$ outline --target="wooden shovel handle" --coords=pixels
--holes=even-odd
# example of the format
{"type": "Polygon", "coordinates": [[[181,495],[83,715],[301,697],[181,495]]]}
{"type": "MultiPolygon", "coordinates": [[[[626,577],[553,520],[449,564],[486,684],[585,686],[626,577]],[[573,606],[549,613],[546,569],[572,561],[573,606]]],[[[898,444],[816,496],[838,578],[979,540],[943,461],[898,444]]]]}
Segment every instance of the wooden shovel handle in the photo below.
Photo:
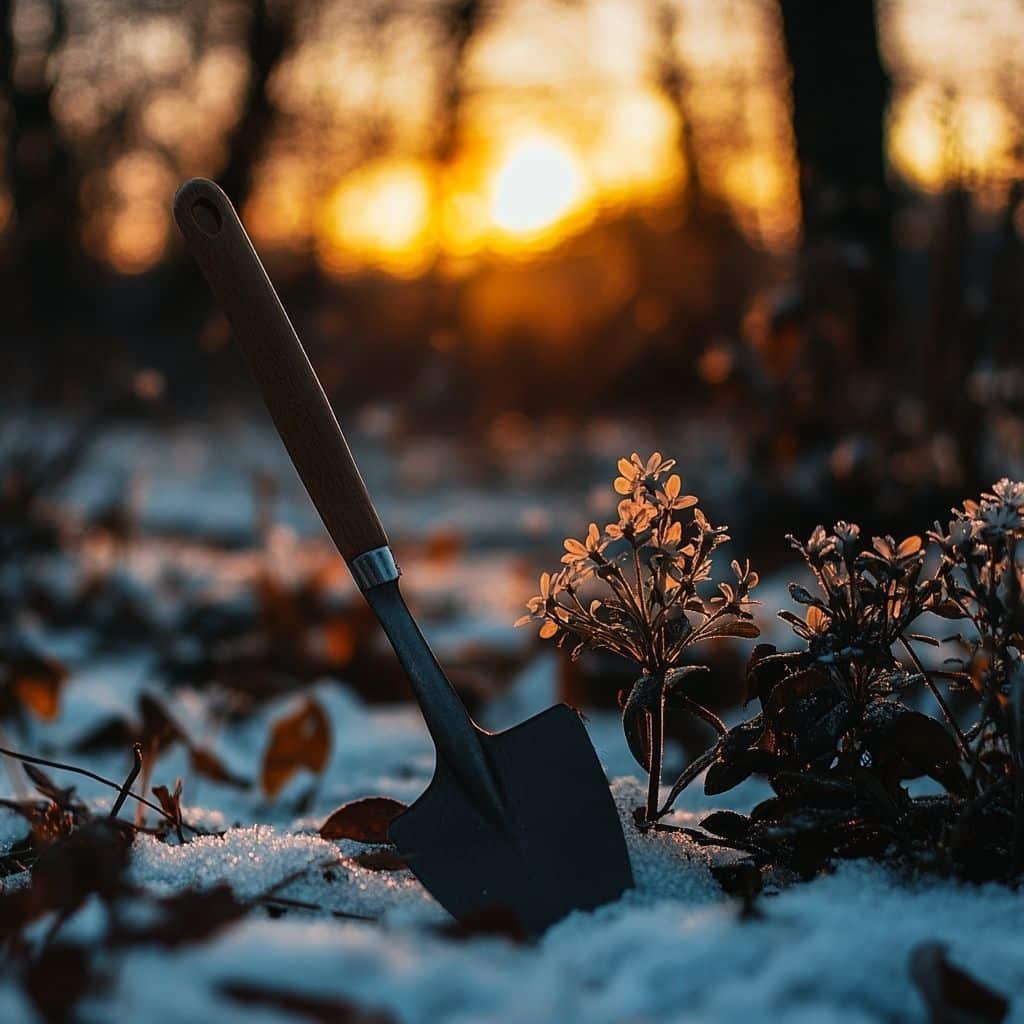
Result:
{"type": "Polygon", "coordinates": [[[387,538],[330,404],[274,288],[230,200],[214,182],[196,177],[180,186],[174,201],[174,216],[187,245],[228,318],[258,384],[273,421],[306,488],[340,553],[349,563],[363,553],[387,545],[387,538]]]}

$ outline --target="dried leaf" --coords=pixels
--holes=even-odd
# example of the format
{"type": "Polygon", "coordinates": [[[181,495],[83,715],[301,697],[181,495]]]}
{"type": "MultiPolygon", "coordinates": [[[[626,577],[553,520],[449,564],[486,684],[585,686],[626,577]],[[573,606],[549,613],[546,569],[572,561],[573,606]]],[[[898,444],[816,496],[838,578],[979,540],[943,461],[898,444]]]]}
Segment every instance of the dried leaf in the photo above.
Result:
{"type": "Polygon", "coordinates": [[[247,780],[230,772],[220,759],[210,751],[204,748],[192,747],[190,751],[190,761],[192,769],[202,776],[212,781],[237,788],[248,788],[250,784],[247,780]]]}
{"type": "Polygon", "coordinates": [[[25,707],[45,721],[55,720],[59,711],[59,698],[65,675],[26,674],[18,676],[14,681],[13,688],[16,699],[25,707]]]}
{"type": "Polygon", "coordinates": [[[32,872],[31,888],[25,893],[28,900],[27,920],[48,911],[55,910],[67,913],[77,909],[92,892],[109,898],[122,886],[122,874],[127,865],[132,832],[110,818],[97,818],[76,829],[65,838],[41,850],[32,872]]]}
{"type": "Polygon", "coordinates": [[[305,768],[316,774],[320,773],[326,764],[330,747],[330,726],[322,707],[312,699],[306,699],[296,712],[278,720],[273,726],[261,770],[261,787],[268,798],[274,798],[299,768],[305,768]]]}
{"type": "Polygon", "coordinates": [[[155,918],[148,914],[135,923],[130,917],[119,921],[111,936],[111,943],[116,946],[132,946],[142,943],[152,943],[171,948],[203,941],[245,916],[249,908],[238,900],[229,886],[222,883],[205,890],[186,890],[159,901],[159,911],[155,918]]]}
{"type": "Polygon", "coordinates": [[[946,947],[937,941],[918,944],[911,952],[909,960],[909,973],[927,1007],[931,1024],[998,1024],[1007,1017],[1010,1002],[1004,996],[949,962],[946,947]]]}
{"type": "Polygon", "coordinates": [[[385,797],[370,797],[350,802],[336,809],[325,821],[319,831],[321,837],[328,840],[348,839],[366,843],[384,844],[389,842],[388,829],[391,821],[407,808],[407,804],[385,797]]]}
{"type": "Polygon", "coordinates": [[[23,770],[37,790],[63,810],[72,811],[76,809],[73,801],[75,790],[74,786],[64,788],[60,787],[41,769],[29,763],[22,763],[23,770]]]}
{"type": "Polygon", "coordinates": [[[393,1024],[394,1018],[385,1011],[358,1007],[347,1001],[339,998],[284,991],[243,982],[226,982],[219,985],[219,990],[230,999],[239,1003],[272,1011],[275,1019],[283,1012],[290,1019],[301,1019],[311,1021],[315,1024],[393,1024]]]}
{"type": "Polygon", "coordinates": [[[183,779],[177,778],[173,792],[168,791],[166,786],[160,785],[152,788],[152,792],[169,818],[173,822],[180,841],[184,842],[182,828],[183,818],[180,804],[183,785],[183,779]]]}
{"type": "Polygon", "coordinates": [[[145,749],[159,751],[176,741],[184,739],[181,729],[159,702],[148,694],[142,694],[139,699],[138,705],[142,724],[142,733],[140,741],[145,749]]]}
{"type": "Polygon", "coordinates": [[[394,849],[382,848],[372,850],[362,851],[350,859],[362,867],[373,871],[384,872],[407,870],[408,866],[402,857],[394,849]]]}
{"type": "Polygon", "coordinates": [[[40,954],[27,965],[21,976],[23,986],[39,1014],[40,1018],[48,1024],[77,1019],[76,1006],[80,999],[88,993],[95,983],[90,967],[88,949],[63,942],[44,947],[40,954]]]}

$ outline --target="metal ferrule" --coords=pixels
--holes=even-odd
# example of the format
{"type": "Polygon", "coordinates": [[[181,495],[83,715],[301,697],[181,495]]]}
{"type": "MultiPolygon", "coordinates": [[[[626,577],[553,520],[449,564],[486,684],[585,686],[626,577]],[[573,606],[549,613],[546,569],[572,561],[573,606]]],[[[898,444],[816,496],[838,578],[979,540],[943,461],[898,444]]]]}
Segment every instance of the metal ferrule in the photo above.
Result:
{"type": "Polygon", "coordinates": [[[374,587],[397,580],[401,574],[390,547],[382,546],[359,555],[349,563],[351,573],[361,591],[365,593],[374,587]]]}

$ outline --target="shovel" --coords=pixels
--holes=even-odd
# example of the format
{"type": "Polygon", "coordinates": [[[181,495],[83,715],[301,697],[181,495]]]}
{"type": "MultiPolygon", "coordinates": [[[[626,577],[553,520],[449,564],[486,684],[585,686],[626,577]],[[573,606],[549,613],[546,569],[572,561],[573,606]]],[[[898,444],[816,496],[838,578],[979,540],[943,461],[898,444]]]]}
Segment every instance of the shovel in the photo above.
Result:
{"type": "Polygon", "coordinates": [[[375,510],[329,402],[280,301],[230,201],[215,183],[195,178],[178,189],[173,212],[188,247],[228,317],[278,431],[319,514],[405,669],[436,749],[435,775],[423,795],[390,824],[390,837],[416,877],[453,916],[463,921],[491,913],[513,914],[528,933],[535,936],[573,910],[589,910],[616,899],[633,884],[625,840],[605,775],[578,714],[562,703],[504,732],[488,733],[475,724],[435,658],[403,600],[398,583],[400,573],[375,510]]]}

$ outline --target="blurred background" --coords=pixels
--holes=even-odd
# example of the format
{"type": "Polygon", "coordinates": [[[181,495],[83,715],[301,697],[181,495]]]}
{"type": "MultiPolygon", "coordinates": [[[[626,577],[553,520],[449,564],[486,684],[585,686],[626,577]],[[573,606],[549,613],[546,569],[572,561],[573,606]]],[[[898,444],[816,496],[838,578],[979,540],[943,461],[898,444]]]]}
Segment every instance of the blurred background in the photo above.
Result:
{"type": "MultiPolygon", "coordinates": [[[[1023,473],[1024,3],[1014,0],[471,0],[20,0],[0,3],[0,291],[5,319],[0,395],[0,561],[5,621],[41,630],[96,621],[105,645],[135,641],[161,653],[161,671],[190,685],[237,670],[363,678],[370,697],[390,694],[352,597],[263,412],[225,324],[177,236],[169,211],[176,185],[195,174],[216,178],[240,209],[351,438],[432,635],[471,690],[511,679],[535,656],[531,638],[509,630],[540,569],[557,562],[563,537],[614,511],[614,459],[633,450],[671,454],[713,521],[732,525],[732,551],[764,570],[767,629],[792,561],[783,534],[846,518],[872,533],[917,533],[1000,476],[1023,473]],[[216,603],[250,644],[183,655],[171,641],[216,603]],[[306,624],[327,630],[305,653],[306,624]]],[[[581,699],[616,691],[585,665],[558,685],[581,699]]]]}

